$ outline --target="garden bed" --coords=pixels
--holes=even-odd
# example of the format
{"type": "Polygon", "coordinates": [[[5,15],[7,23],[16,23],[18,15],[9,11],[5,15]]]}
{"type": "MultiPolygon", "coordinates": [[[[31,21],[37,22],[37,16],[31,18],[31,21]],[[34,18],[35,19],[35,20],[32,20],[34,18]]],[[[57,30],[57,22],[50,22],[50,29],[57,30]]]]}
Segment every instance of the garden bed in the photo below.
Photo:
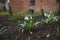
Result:
{"type": "MultiPolygon", "coordinates": [[[[15,22],[7,19],[11,17],[12,16],[0,16],[0,22],[1,26],[0,27],[6,27],[8,30],[1,35],[0,36],[0,40],[60,40],[60,35],[59,37],[60,33],[60,21],[52,23],[52,24],[48,26],[49,25],[42,25],[40,24],[36,27],[38,28],[33,28],[32,32],[33,30],[33,32],[34,33],[30,34],[27,32],[22,32],[21,29],[21,27],[15,22]],[[57,29],[57,28],[58,28],[59,29],[57,29]],[[58,30],[58,33],[57,31],[58,30]]],[[[41,16],[38,16],[34,17],[36,21],[40,21],[42,17],[41,16]]],[[[19,19],[22,20],[23,20],[23,18],[19,19]]]]}

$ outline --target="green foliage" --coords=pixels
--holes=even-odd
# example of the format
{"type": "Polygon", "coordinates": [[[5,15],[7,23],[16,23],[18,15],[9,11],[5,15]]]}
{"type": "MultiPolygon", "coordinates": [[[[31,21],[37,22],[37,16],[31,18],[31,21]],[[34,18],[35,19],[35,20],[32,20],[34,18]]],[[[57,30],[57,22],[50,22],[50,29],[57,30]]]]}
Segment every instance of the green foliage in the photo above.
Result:
{"type": "Polygon", "coordinates": [[[31,31],[33,26],[34,26],[38,24],[38,22],[34,22],[36,21],[31,17],[33,16],[25,16],[25,18],[23,19],[25,19],[23,23],[18,25],[22,25],[21,26],[23,29],[23,31],[31,31]]]}
{"type": "Polygon", "coordinates": [[[16,14],[13,15],[12,19],[17,22],[19,21],[20,17],[20,15],[16,13],[16,14]]]}
{"type": "Polygon", "coordinates": [[[4,32],[8,30],[4,28],[6,27],[4,27],[0,29],[0,35],[4,33],[4,32]]]}
{"type": "Polygon", "coordinates": [[[58,21],[58,16],[54,16],[53,14],[48,14],[46,13],[44,14],[45,18],[41,20],[43,21],[40,21],[44,24],[50,24],[56,21],[58,21]]]}
{"type": "Polygon", "coordinates": [[[58,16],[58,20],[60,21],[60,16],[58,16]]]}

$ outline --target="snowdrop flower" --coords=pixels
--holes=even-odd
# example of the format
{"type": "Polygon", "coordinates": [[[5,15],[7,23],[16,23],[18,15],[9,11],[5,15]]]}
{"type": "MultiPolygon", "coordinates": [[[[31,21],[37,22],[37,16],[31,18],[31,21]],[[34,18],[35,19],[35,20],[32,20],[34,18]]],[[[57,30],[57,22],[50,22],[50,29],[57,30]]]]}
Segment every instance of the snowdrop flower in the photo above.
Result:
{"type": "Polygon", "coordinates": [[[32,16],[30,16],[30,19],[32,19],[32,16]]]}
{"type": "Polygon", "coordinates": [[[52,11],[50,11],[50,14],[52,14],[52,11]]]}
{"type": "Polygon", "coordinates": [[[49,19],[50,15],[50,14],[48,14],[47,16],[49,19]]]}
{"type": "Polygon", "coordinates": [[[46,12],[45,14],[44,12],[44,16],[47,16],[46,12]]]}
{"type": "Polygon", "coordinates": [[[28,15],[29,19],[32,19],[32,16],[30,15],[28,15]]]}
{"type": "Polygon", "coordinates": [[[50,16],[50,14],[44,13],[44,16],[49,18],[50,16]]]}
{"type": "Polygon", "coordinates": [[[27,16],[23,19],[28,20],[29,20],[29,17],[27,16]]]}

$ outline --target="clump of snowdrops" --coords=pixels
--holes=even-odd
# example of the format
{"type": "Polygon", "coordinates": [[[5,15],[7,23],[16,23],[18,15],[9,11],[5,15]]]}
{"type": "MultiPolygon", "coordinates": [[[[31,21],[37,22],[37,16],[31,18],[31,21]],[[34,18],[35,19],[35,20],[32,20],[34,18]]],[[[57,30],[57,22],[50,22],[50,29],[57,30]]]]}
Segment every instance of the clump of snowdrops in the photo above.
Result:
{"type": "Polygon", "coordinates": [[[53,22],[58,21],[59,17],[60,16],[55,16],[54,14],[48,13],[44,13],[45,18],[41,20],[43,21],[40,21],[44,24],[52,24],[53,22]]]}
{"type": "Polygon", "coordinates": [[[22,28],[22,32],[27,31],[31,32],[29,33],[32,34],[32,30],[33,26],[37,26],[36,25],[40,23],[38,21],[37,23],[31,15],[30,15],[26,16],[25,15],[23,23],[19,24],[19,26],[20,24],[22,28]]]}

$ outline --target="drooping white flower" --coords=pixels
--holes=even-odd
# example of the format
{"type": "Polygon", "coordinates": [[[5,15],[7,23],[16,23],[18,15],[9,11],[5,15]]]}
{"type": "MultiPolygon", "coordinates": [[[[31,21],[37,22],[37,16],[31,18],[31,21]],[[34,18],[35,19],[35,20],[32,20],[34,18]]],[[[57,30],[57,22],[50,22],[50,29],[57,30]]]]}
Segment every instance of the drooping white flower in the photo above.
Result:
{"type": "Polygon", "coordinates": [[[52,11],[50,11],[50,14],[52,14],[52,11]]]}
{"type": "Polygon", "coordinates": [[[30,19],[32,19],[32,16],[30,16],[30,19]]]}
{"type": "Polygon", "coordinates": [[[48,14],[47,16],[49,19],[50,15],[50,14],[48,14]]]}
{"type": "Polygon", "coordinates": [[[29,20],[29,17],[27,16],[26,15],[24,19],[26,20],[29,20]]]}
{"type": "Polygon", "coordinates": [[[32,19],[32,16],[30,15],[28,15],[29,19],[32,19]]]}
{"type": "Polygon", "coordinates": [[[50,17],[50,14],[44,13],[45,18],[46,17],[50,17]]]}
{"type": "Polygon", "coordinates": [[[44,12],[44,16],[47,16],[46,12],[45,14],[44,12]]]}

